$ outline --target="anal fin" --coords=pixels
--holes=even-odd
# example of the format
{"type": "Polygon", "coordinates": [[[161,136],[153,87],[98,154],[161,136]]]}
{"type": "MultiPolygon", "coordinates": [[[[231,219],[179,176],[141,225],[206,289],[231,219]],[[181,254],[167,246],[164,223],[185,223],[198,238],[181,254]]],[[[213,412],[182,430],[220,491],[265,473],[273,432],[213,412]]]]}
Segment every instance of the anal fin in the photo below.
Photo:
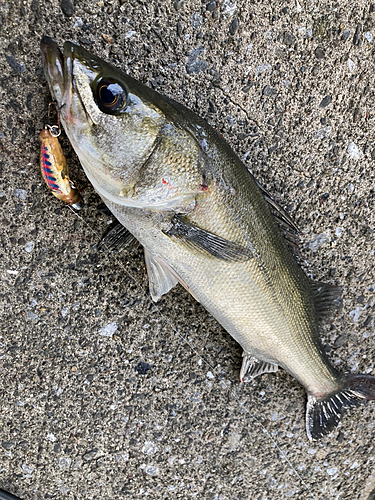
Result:
{"type": "Polygon", "coordinates": [[[243,360],[240,372],[240,382],[250,382],[256,377],[264,373],[272,373],[278,371],[278,365],[270,362],[259,360],[250,354],[249,354],[244,351],[243,354],[243,360]]]}

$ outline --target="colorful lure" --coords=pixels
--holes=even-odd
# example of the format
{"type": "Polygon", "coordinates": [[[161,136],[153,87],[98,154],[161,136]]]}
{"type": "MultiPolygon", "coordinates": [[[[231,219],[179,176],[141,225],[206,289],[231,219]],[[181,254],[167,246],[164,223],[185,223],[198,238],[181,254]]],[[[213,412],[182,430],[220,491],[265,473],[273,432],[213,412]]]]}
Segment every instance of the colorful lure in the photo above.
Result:
{"type": "Polygon", "coordinates": [[[40,161],[41,171],[44,179],[47,185],[50,189],[55,197],[67,203],[76,209],[82,209],[82,203],[78,191],[71,186],[66,158],[64,156],[58,138],[59,132],[55,133],[58,127],[46,127],[41,133],[39,137],[41,142],[40,161]]]}

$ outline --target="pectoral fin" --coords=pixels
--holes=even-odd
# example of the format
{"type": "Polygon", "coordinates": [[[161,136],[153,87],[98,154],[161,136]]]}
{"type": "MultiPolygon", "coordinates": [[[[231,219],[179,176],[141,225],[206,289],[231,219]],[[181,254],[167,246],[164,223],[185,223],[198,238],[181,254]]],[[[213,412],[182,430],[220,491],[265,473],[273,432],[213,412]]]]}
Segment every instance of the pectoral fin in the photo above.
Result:
{"type": "Polygon", "coordinates": [[[119,252],[125,249],[130,249],[135,247],[139,245],[138,240],[119,222],[114,228],[109,231],[101,240],[98,245],[98,248],[104,247],[108,250],[114,252],[119,252]]]}
{"type": "Polygon", "coordinates": [[[249,249],[228,240],[196,226],[180,216],[175,215],[171,221],[172,226],[169,230],[164,232],[168,236],[181,242],[187,246],[191,247],[197,250],[202,251],[212,256],[225,261],[240,262],[248,260],[254,256],[249,249]]]}
{"type": "Polygon", "coordinates": [[[240,382],[250,382],[256,377],[264,373],[272,373],[278,371],[278,365],[268,362],[259,360],[253,356],[243,351],[243,360],[240,372],[240,382]]]}

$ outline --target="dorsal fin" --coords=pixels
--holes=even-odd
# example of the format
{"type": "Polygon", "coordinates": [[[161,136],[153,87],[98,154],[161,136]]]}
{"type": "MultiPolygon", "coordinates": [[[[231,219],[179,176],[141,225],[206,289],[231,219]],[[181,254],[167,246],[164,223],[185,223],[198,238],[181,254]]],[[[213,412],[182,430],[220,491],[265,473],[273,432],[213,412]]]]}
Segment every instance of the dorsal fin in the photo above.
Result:
{"type": "Polygon", "coordinates": [[[342,305],[342,287],[338,286],[315,281],[310,283],[313,290],[314,296],[315,308],[318,319],[323,319],[331,316],[333,312],[341,309],[342,305]]]}
{"type": "Polygon", "coordinates": [[[279,203],[277,203],[267,190],[252,176],[256,184],[260,190],[263,195],[265,200],[270,207],[271,211],[275,218],[277,223],[291,250],[295,253],[298,246],[300,242],[300,235],[301,233],[297,226],[289,214],[283,209],[279,203]]]}

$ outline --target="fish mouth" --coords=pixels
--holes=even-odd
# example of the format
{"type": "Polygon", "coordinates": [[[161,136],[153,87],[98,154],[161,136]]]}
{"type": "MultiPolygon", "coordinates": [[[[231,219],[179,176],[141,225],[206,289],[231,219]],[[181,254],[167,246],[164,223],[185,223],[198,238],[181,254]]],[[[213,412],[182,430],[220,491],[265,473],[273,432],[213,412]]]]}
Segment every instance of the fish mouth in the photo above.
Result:
{"type": "Polygon", "coordinates": [[[61,113],[61,117],[63,124],[68,123],[83,127],[85,123],[92,123],[79,94],[75,88],[73,65],[74,59],[80,56],[80,47],[70,42],[65,42],[62,52],[54,39],[44,36],[41,40],[40,46],[42,58],[43,69],[52,95],[57,103],[57,107],[61,113]]]}
{"type": "Polygon", "coordinates": [[[42,57],[42,61],[46,79],[49,85],[51,93],[55,98],[59,107],[67,103],[67,93],[71,87],[72,61],[70,54],[62,53],[55,40],[46,36],[42,38],[40,45],[42,57]]]}

